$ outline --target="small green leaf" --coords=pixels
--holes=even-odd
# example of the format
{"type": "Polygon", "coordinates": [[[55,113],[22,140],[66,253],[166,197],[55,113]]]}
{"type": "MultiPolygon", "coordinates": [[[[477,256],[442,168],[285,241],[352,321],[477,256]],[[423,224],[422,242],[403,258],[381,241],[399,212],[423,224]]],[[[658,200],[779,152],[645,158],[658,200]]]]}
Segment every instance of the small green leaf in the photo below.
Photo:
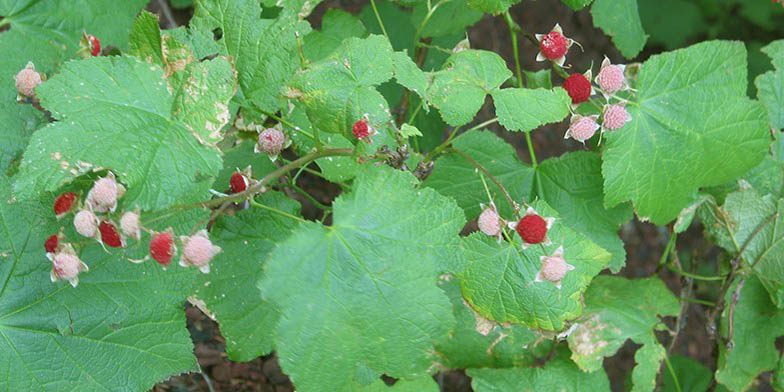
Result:
{"type": "MultiPolygon", "coordinates": [[[[395,78],[399,84],[418,95],[423,99],[427,100],[428,79],[424,72],[416,65],[406,53],[402,52],[394,52],[393,59],[395,67],[395,78]]],[[[427,112],[428,109],[427,104],[424,107],[427,112]]]]}
{"type": "MultiPolygon", "coordinates": [[[[718,343],[719,357],[715,377],[718,382],[733,391],[744,391],[749,388],[760,373],[775,369],[779,360],[779,355],[775,343],[777,337],[784,336],[784,310],[776,309],[759,280],[753,276],[749,276],[745,280],[738,302],[734,308],[733,323],[732,350],[728,350],[725,344],[718,343]]],[[[726,339],[728,332],[728,312],[724,311],[722,315],[720,328],[722,336],[726,339]]],[[[733,294],[740,280],[736,279],[732,287],[727,291],[726,298],[727,303],[731,303],[733,294]]]]}
{"type": "Polygon", "coordinates": [[[323,18],[322,23],[322,27],[320,31],[313,31],[304,38],[303,51],[307,60],[313,62],[318,61],[326,57],[339,47],[343,40],[352,37],[364,38],[368,34],[367,30],[361,21],[351,14],[339,9],[328,9],[323,18]]]}
{"type": "Polygon", "coordinates": [[[777,40],[761,49],[763,52],[773,59],[773,64],[776,71],[769,71],[759,76],[755,80],[755,86],[757,87],[759,100],[765,105],[768,111],[771,125],[776,129],[780,129],[784,128],[784,40],[777,40]]]}
{"type": "Polygon", "coordinates": [[[676,218],[681,210],[695,201],[698,187],[717,185],[738,177],[758,164],[763,158],[770,142],[768,120],[763,105],[744,97],[747,87],[745,50],[741,42],[712,41],[651,57],[642,65],[637,84],[637,104],[626,106],[633,120],[619,130],[606,134],[602,171],[604,178],[605,206],[613,206],[623,201],[631,200],[639,217],[663,224],[676,218]]]}
{"type": "Polygon", "coordinates": [[[479,314],[493,321],[525,324],[530,327],[556,331],[563,329],[565,321],[579,316],[582,310],[580,297],[593,278],[607,265],[611,255],[581,234],[572,231],[557,218],[555,211],[541,201],[532,205],[541,217],[556,217],[555,222],[548,231],[549,245],[533,246],[521,250],[522,241],[515,232],[510,233],[511,242],[499,242],[479,231],[463,239],[463,249],[468,262],[460,275],[463,296],[479,314]],[[547,280],[536,281],[542,265],[541,257],[553,255],[560,247],[563,251],[563,258],[575,269],[567,272],[561,283],[561,287],[547,280]]]}
{"type": "Polygon", "coordinates": [[[672,375],[669,371],[662,371],[662,392],[707,392],[713,377],[711,370],[706,367],[701,363],[687,357],[679,355],[673,355],[668,358],[673,368],[678,381],[679,388],[677,387],[672,375]]]}
{"type": "Polygon", "coordinates": [[[630,59],[636,57],[643,48],[648,37],[643,29],[638,10],[637,0],[595,0],[591,8],[591,13],[595,26],[601,28],[607,35],[611,36],[614,44],[625,57],[630,59]]]}
{"type": "Polygon", "coordinates": [[[282,314],[276,330],[275,345],[283,370],[291,376],[297,390],[306,391],[341,388],[354,382],[355,368],[360,365],[393,377],[412,378],[425,375],[432,362],[430,353],[435,343],[443,341],[454,326],[451,303],[437,284],[439,274],[452,269],[457,257],[458,234],[465,223],[462,212],[453,202],[429,189],[415,189],[418,180],[408,173],[371,165],[359,174],[351,193],[341,195],[334,203],[334,224],[328,228],[317,223],[298,224],[292,235],[271,253],[259,285],[264,299],[275,304],[282,314]]]}
{"type": "Polygon", "coordinates": [[[561,0],[562,2],[570,7],[575,10],[578,10],[590,4],[594,0],[561,0]]]}
{"type": "Polygon", "coordinates": [[[562,121],[569,113],[570,109],[571,99],[565,89],[557,88],[552,90],[542,89],[531,89],[509,88],[495,91],[492,94],[499,122],[502,126],[511,131],[523,131],[528,132],[545,124],[562,121]]]}
{"type": "Polygon", "coordinates": [[[421,33],[421,37],[439,37],[457,33],[463,34],[468,27],[479,21],[482,17],[483,13],[470,8],[466,1],[445,1],[439,2],[437,6],[432,7],[432,13],[424,25],[424,20],[428,15],[428,4],[423,1],[414,7],[411,18],[413,25],[418,27],[423,26],[421,33]]]}
{"type": "Polygon", "coordinates": [[[582,370],[591,372],[601,369],[604,357],[612,356],[629,339],[643,346],[634,357],[637,363],[632,375],[634,390],[653,391],[660,364],[666,353],[652,332],[661,324],[659,316],[674,316],[680,311],[679,302],[659,278],[652,278],[633,280],[612,276],[598,276],[591,284],[584,296],[585,310],[568,339],[569,346],[572,351],[572,358],[582,370]]]}
{"type": "Polygon", "coordinates": [[[525,76],[525,84],[527,88],[532,89],[552,89],[551,72],[550,68],[545,70],[535,71],[537,72],[529,71],[522,71],[525,76]]]}
{"type": "Polygon", "coordinates": [[[432,74],[433,81],[427,93],[430,97],[430,102],[439,109],[442,117],[447,124],[454,126],[463,125],[471,121],[484,103],[486,95],[491,93],[512,75],[503,59],[493,52],[478,50],[466,50],[452,55],[447,61],[442,70],[432,74]]]}
{"type": "Polygon", "coordinates": [[[467,0],[468,6],[471,8],[496,15],[507,11],[509,7],[520,2],[522,0],[467,0]]]}
{"type": "MultiPolygon", "coordinates": [[[[510,194],[514,201],[518,202],[531,196],[535,171],[527,164],[519,160],[513,148],[507,143],[491,132],[472,131],[461,135],[454,140],[453,147],[469,156],[492,174],[510,194]]],[[[441,194],[454,198],[470,220],[476,217],[481,213],[480,203],[488,204],[489,202],[479,170],[461,155],[452,152],[436,160],[434,172],[425,180],[424,185],[435,189],[441,194]]],[[[501,216],[512,219],[514,212],[501,191],[486,175],[485,180],[498,210],[501,216]]]]}
{"type": "Polygon", "coordinates": [[[419,129],[414,126],[408,124],[404,124],[401,126],[400,133],[401,137],[406,138],[417,136],[423,136],[419,129]]]}

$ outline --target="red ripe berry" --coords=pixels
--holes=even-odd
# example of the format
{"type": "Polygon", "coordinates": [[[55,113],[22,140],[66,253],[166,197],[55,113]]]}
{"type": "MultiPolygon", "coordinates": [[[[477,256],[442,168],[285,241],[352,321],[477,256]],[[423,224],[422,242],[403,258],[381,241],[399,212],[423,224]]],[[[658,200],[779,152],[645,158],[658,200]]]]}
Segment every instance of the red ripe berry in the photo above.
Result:
{"type": "Polygon", "coordinates": [[[586,101],[590,98],[591,92],[591,82],[582,74],[576,73],[569,76],[563,83],[563,87],[571,98],[573,104],[578,104],[586,101]]]}
{"type": "Polygon", "coordinates": [[[97,56],[100,54],[101,50],[101,45],[99,39],[92,35],[88,34],[87,36],[88,44],[89,42],[90,54],[93,56],[97,56]]]}
{"type": "Polygon", "coordinates": [[[60,195],[55,201],[53,207],[55,214],[58,218],[64,215],[70,211],[74,204],[76,198],[76,194],[73,192],[67,192],[60,195]]]}
{"type": "Polygon", "coordinates": [[[111,223],[105,220],[102,220],[99,225],[99,229],[101,237],[101,241],[106,245],[110,247],[119,248],[123,246],[123,242],[115,226],[111,223]]]}
{"type": "Polygon", "coordinates": [[[176,250],[174,245],[172,236],[170,232],[160,232],[162,233],[157,233],[151,238],[149,246],[149,251],[152,258],[161,265],[169,265],[176,250]]]}
{"type": "Polygon", "coordinates": [[[547,233],[547,223],[541,216],[534,214],[530,214],[523,217],[518,223],[516,227],[516,230],[522,239],[529,244],[537,244],[543,242],[547,233]]]}
{"type": "Polygon", "coordinates": [[[248,181],[243,174],[239,172],[235,172],[231,177],[229,182],[232,193],[238,193],[242,192],[246,190],[248,185],[248,181]]]}
{"type": "Polygon", "coordinates": [[[557,60],[565,55],[568,49],[568,41],[559,31],[552,31],[542,37],[540,41],[540,50],[546,58],[553,61],[557,60]]]}
{"type": "Polygon", "coordinates": [[[59,241],[58,236],[56,235],[52,235],[45,241],[44,246],[45,250],[49,253],[53,253],[56,251],[59,241]]]}
{"type": "Polygon", "coordinates": [[[352,132],[356,139],[363,139],[369,136],[370,132],[368,124],[363,120],[358,120],[353,126],[352,132]]]}

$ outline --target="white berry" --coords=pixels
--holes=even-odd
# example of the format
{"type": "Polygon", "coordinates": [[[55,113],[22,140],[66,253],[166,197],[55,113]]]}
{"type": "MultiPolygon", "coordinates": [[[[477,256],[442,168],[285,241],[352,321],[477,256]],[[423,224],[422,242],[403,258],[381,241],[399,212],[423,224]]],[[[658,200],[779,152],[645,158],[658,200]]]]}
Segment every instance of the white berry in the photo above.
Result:
{"type": "Polygon", "coordinates": [[[116,182],[114,174],[110,171],[107,176],[99,179],[95,182],[92,188],[88,193],[86,199],[86,203],[96,212],[102,213],[109,211],[114,212],[117,206],[117,199],[122,196],[125,190],[126,189],[116,182]]]}
{"type": "Polygon", "coordinates": [[[35,71],[35,67],[32,62],[28,62],[25,68],[20,71],[15,77],[15,82],[16,88],[20,95],[24,97],[34,97],[34,88],[42,83],[42,78],[40,74],[35,71]]]}
{"type": "Polygon", "coordinates": [[[196,266],[204,273],[210,273],[209,263],[212,258],[220,252],[221,248],[212,244],[208,237],[206,230],[201,230],[191,237],[181,236],[181,240],[183,243],[183,250],[180,262],[180,266],[196,266]]]}
{"type": "Polygon", "coordinates": [[[94,237],[96,234],[99,220],[93,212],[87,209],[83,209],[77,213],[74,217],[74,226],[77,232],[82,235],[86,237],[94,237]]]}
{"type": "Polygon", "coordinates": [[[138,213],[129,211],[122,216],[120,220],[120,227],[122,231],[126,236],[139,240],[141,236],[141,231],[140,218],[138,213]]]}
{"type": "Polygon", "coordinates": [[[499,235],[504,224],[503,221],[493,207],[489,207],[484,209],[477,220],[477,224],[480,231],[490,236],[494,236],[494,237],[499,235]]]}

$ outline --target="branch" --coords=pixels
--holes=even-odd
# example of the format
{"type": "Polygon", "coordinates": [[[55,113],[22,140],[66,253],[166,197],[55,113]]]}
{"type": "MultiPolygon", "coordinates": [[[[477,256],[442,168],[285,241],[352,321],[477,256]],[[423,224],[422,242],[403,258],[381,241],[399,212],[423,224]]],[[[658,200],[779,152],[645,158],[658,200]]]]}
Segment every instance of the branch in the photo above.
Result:
{"type": "Polygon", "coordinates": [[[474,166],[479,170],[483,172],[494,184],[501,189],[507,201],[512,208],[518,220],[521,218],[519,212],[519,206],[514,201],[509,193],[506,189],[500,182],[497,178],[496,178],[486,169],[480,164],[464,152],[454,149],[449,150],[461,156],[474,166]]]}

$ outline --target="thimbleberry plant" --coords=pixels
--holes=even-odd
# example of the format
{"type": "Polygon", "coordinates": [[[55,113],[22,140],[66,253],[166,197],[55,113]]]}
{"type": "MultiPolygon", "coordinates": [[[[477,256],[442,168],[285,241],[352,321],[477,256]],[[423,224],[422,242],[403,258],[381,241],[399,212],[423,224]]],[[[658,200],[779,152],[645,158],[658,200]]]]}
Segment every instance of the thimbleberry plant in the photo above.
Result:
{"type": "Polygon", "coordinates": [[[723,2],[576,0],[368,0],[340,10],[339,2],[254,0],[0,1],[0,352],[0,391],[191,390],[206,375],[223,390],[286,388],[307,391],[449,390],[455,377],[476,391],[563,390],[782,390],[784,370],[780,344],[784,326],[784,40],[769,40],[784,35],[784,8],[776,1],[723,2]],[[279,362],[248,383],[225,379],[252,367],[225,368],[258,358],[279,362]],[[267,371],[278,368],[293,384],[259,385],[279,378],[267,371]],[[219,365],[204,352],[225,349],[219,365]],[[572,12],[587,6],[592,18],[572,12]],[[634,355],[632,370],[623,362],[634,355]]]}

